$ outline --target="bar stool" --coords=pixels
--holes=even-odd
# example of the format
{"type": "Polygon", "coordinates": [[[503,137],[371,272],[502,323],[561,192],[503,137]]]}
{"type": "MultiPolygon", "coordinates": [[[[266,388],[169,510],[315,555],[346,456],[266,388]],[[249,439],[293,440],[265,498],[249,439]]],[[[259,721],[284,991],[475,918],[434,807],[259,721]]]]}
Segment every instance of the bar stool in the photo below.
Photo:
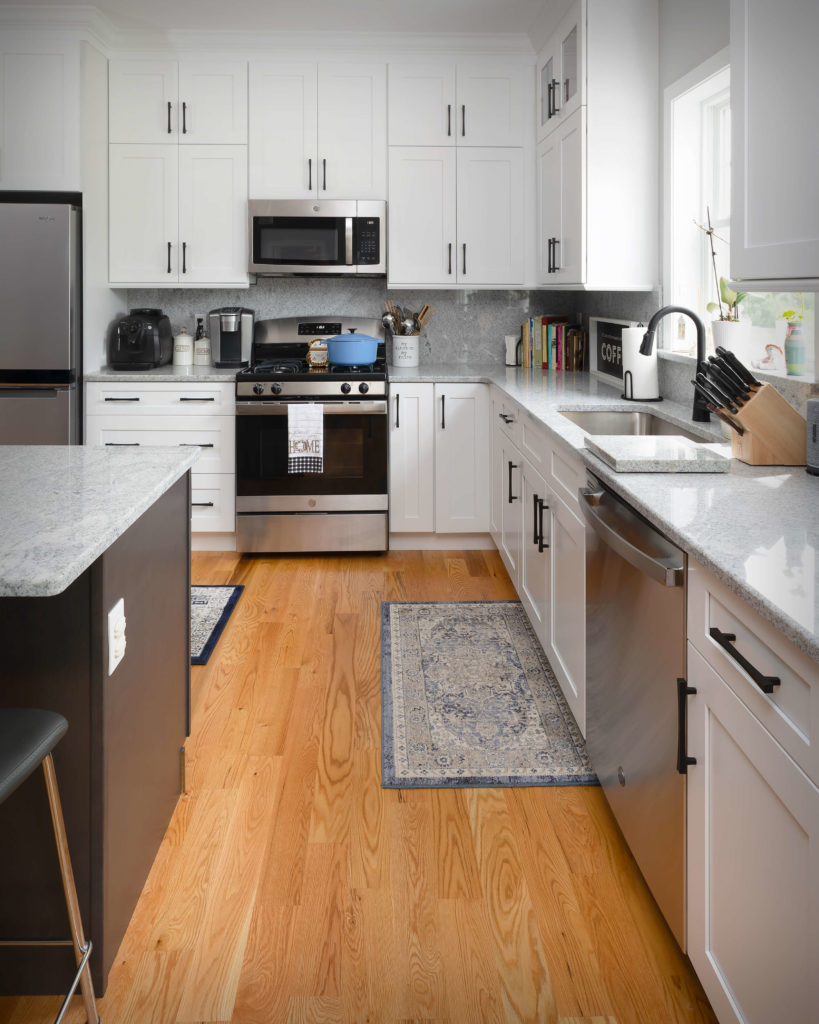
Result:
{"type": "Polygon", "coordinates": [[[71,864],[60,799],[51,752],[68,729],[67,720],[57,713],[34,709],[0,709],[0,804],[8,797],[42,764],[55,837],[72,938],[58,943],[47,941],[3,941],[1,945],[73,945],[77,968],[71,987],[62,1004],[53,1024],[60,1024],[79,982],[88,1024],[100,1024],[89,963],[92,943],[84,938],[80,912],[71,864]]]}

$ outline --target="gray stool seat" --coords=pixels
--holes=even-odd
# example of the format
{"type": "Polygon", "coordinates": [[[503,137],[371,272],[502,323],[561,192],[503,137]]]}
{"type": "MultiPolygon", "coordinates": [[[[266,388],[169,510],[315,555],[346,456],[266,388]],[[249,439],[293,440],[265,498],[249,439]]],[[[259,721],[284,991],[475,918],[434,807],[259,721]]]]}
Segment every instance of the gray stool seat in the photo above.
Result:
{"type": "MultiPolygon", "coordinates": [[[[54,1023],[61,1024],[77,986],[81,987],[83,1002],[89,1024],[99,1024],[93,985],[88,962],[93,945],[84,936],[53,760],[51,752],[69,728],[65,717],[53,712],[36,709],[2,708],[0,712],[0,803],[6,800],[40,765],[43,770],[72,938],[61,944],[73,947],[77,968],[72,985],[64,999],[54,1023]]],[[[52,941],[24,940],[24,945],[54,945],[52,941]]],[[[21,944],[19,940],[1,940],[0,945],[12,946],[21,944]]]]}
{"type": "Polygon", "coordinates": [[[69,728],[66,719],[57,713],[36,709],[0,709],[0,804],[13,793],[35,769],[39,768],[46,755],[50,753],[69,728]]]}

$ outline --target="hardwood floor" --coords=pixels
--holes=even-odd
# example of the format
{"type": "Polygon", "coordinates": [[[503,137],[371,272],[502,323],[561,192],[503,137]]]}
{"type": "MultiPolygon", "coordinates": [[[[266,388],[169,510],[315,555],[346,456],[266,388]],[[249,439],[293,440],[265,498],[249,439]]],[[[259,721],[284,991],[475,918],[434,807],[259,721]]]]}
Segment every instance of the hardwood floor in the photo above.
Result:
{"type": "MultiPolygon", "coordinates": [[[[395,552],[383,557],[241,559],[231,554],[195,554],[192,573],[196,583],[243,583],[246,589],[208,665],[192,669],[193,729],[188,745],[187,793],[181,798],[118,955],[100,1010],[104,1024],[406,1024],[504,1024],[523,1021],[556,1024],[654,1024],[715,1021],[698,981],[658,913],[597,787],[399,791],[380,789],[380,601],[514,599],[514,591],[496,552],[395,552]]],[[[59,999],[0,999],[0,1022],[35,1024],[53,1019],[59,999]]],[[[83,1020],[78,1000],[68,1021],[83,1020]]]]}

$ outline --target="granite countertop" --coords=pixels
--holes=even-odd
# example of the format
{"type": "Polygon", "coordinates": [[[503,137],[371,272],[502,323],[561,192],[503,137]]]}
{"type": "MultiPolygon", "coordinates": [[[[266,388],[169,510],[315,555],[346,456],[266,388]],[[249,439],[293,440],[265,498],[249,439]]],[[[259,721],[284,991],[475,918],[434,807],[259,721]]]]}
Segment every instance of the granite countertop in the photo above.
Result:
{"type": "Polygon", "coordinates": [[[456,364],[390,369],[390,382],[483,382],[495,384],[543,424],[552,437],[570,449],[595,474],[689,554],[706,567],[815,660],[819,660],[819,481],[800,467],[754,467],[732,459],[728,473],[618,473],[585,447],[586,433],[560,414],[560,410],[625,408],[657,414],[703,436],[703,442],[725,442],[720,423],[692,424],[690,407],[669,401],[644,404],[620,400],[619,388],[583,374],[545,374],[508,366],[466,367],[456,364]]]}
{"type": "Polygon", "coordinates": [[[160,382],[173,383],[184,381],[191,383],[229,383],[235,380],[237,370],[233,368],[223,368],[199,366],[177,367],[169,364],[147,370],[118,371],[106,366],[97,371],[85,374],[84,378],[85,382],[96,382],[111,383],[116,381],[129,382],[156,383],[160,382]]]}
{"type": "Polygon", "coordinates": [[[194,464],[200,452],[156,447],[134,449],[75,446],[0,446],[0,477],[3,481],[0,504],[0,596],[27,597],[52,596],[65,590],[76,579],[194,464]]]}

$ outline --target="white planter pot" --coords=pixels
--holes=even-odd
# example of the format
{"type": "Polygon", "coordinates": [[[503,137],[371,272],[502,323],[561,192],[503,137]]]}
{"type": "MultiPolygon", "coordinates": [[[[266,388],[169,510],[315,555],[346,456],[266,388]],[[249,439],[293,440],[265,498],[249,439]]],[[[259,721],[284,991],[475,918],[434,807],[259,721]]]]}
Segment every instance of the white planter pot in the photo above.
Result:
{"type": "Polygon", "coordinates": [[[711,323],[715,347],[720,346],[732,352],[745,364],[750,367],[751,359],[754,355],[752,351],[751,332],[752,328],[750,323],[746,321],[734,321],[716,320],[711,323]]]}

